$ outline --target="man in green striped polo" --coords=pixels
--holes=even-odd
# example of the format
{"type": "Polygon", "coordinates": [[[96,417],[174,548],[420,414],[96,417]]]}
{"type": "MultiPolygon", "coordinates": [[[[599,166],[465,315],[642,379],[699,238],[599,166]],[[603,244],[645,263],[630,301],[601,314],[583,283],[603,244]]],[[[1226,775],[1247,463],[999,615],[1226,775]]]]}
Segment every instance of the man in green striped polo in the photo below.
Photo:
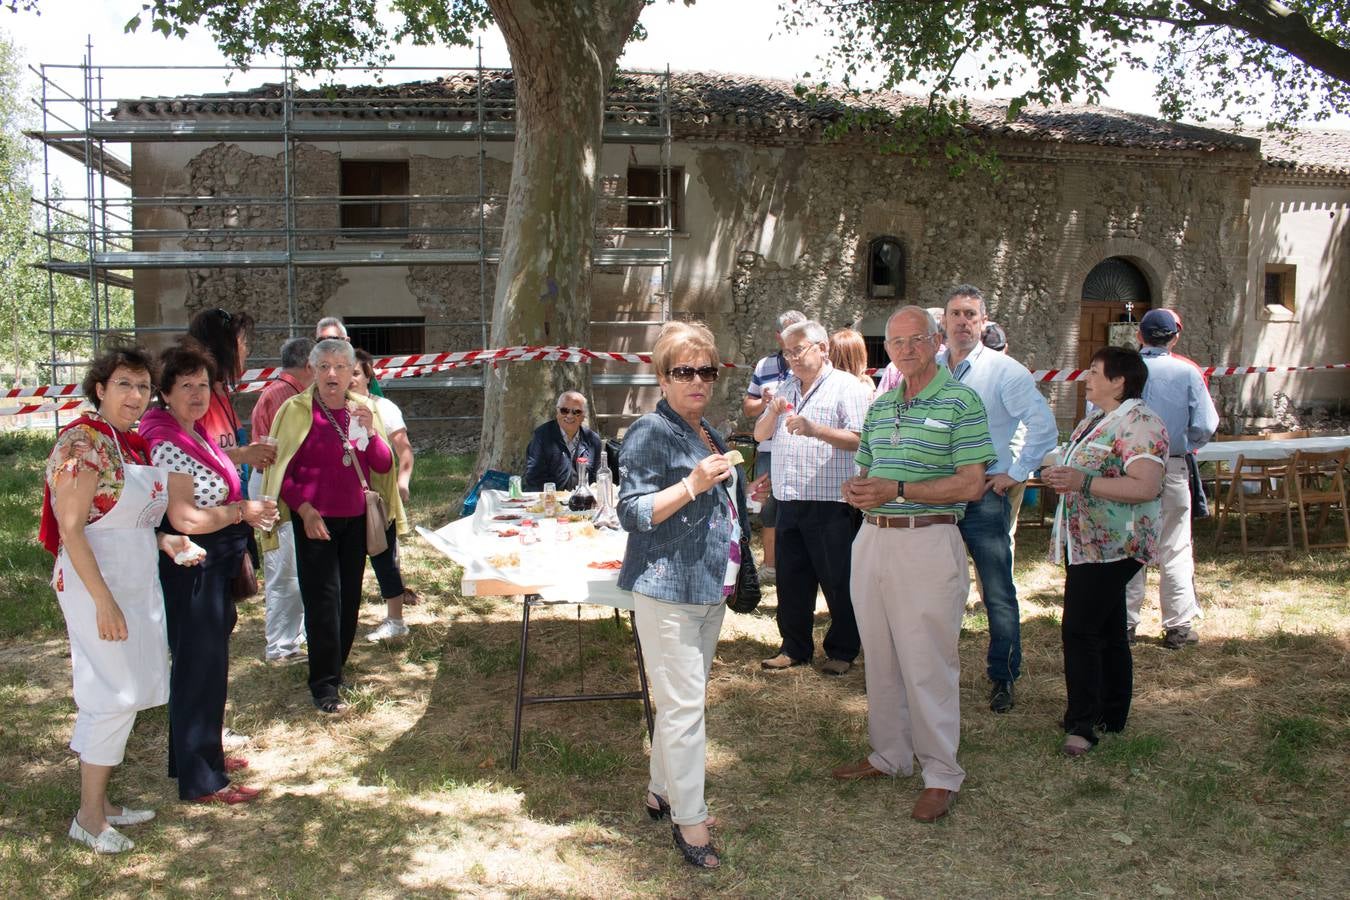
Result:
{"type": "Polygon", "coordinates": [[[983,406],[977,394],[936,363],[938,325],[931,315],[919,306],[906,306],[893,313],[886,326],[886,349],[904,381],[874,401],[865,421],[856,458],[861,474],[843,484],[844,499],[866,515],[852,548],[851,592],[863,647],[872,753],[864,760],[834,769],[833,777],[848,780],[911,772],[917,756],[926,785],[910,813],[917,821],[932,822],[946,815],[965,775],[957,760],[960,721],[958,639],[969,582],[965,546],[957,526],[967,503],[983,495],[985,465],[996,461],[983,406]]]}

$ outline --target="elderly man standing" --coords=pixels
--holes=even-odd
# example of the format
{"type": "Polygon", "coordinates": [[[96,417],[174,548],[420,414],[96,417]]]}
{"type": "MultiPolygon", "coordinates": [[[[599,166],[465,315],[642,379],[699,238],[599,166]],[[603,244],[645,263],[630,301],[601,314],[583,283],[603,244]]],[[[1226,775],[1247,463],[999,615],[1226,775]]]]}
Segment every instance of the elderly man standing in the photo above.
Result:
{"type": "Polygon", "coordinates": [[[844,499],[867,514],[852,547],[851,592],[865,654],[870,756],[833,770],[833,778],[850,780],[912,772],[916,755],[926,785],[911,810],[912,819],[931,823],[946,815],[965,776],[956,758],[960,731],[958,641],[969,579],[964,547],[958,527],[966,503],[984,494],[986,465],[996,460],[980,398],[971,388],[956,381],[938,361],[937,321],[921,307],[905,306],[892,315],[886,325],[886,351],[904,378],[902,385],[874,401],[866,418],[856,458],[861,473],[843,484],[844,499]]]}
{"type": "MultiPolygon", "coordinates": [[[[1217,411],[1197,365],[1172,354],[1181,332],[1180,319],[1166,308],[1146,311],[1140,322],[1141,353],[1149,373],[1142,395],[1143,403],[1163,420],[1170,441],[1163,486],[1158,561],[1164,648],[1179,649],[1200,640],[1193,623],[1200,612],[1195,592],[1191,526],[1191,499],[1186,455],[1210,441],[1219,424],[1217,411]]],[[[1145,595],[1147,570],[1140,570],[1128,584],[1126,589],[1128,634],[1133,643],[1145,595]]]]}
{"type": "Polygon", "coordinates": [[[986,469],[983,496],[968,504],[959,528],[976,569],[989,624],[987,675],[991,683],[989,704],[992,711],[1006,714],[1014,705],[1013,684],[1020,674],[1021,651],[1019,606],[1013,576],[1013,534],[1016,515],[1010,493],[1022,486],[1058,441],[1058,429],[1052,411],[1026,368],[1012,358],[985,346],[981,340],[988,321],[984,298],[977,287],[964,283],[949,290],[945,307],[946,349],[938,357],[955,379],[972,388],[982,400],[997,460],[986,469]]]}
{"type": "Polygon", "coordinates": [[[783,353],[792,375],[773,396],[755,425],[756,440],[773,440],[771,486],[778,505],[776,555],[778,565],[777,622],[782,641],[779,654],[762,662],[765,669],[780,670],[810,662],[814,649],[813,628],[817,589],[823,592],[832,618],[822,644],[827,658],[821,671],[838,677],[848,672],[861,647],[849,591],[851,545],[855,534],[851,512],[842,495],[842,484],[854,474],[854,458],[871,393],[852,374],[834,369],[828,357],[828,334],[820,323],[809,321],[791,325],[782,332],[783,353]]]}
{"type": "MultiPolygon", "coordinates": [[[[760,359],[755,366],[743,403],[743,415],[757,420],[779,388],[790,376],[790,369],[782,353],[783,333],[789,326],[806,321],[806,316],[798,310],[790,309],[778,315],[775,336],[780,350],[760,359]]],[[[776,583],[776,527],[777,505],[771,494],[764,502],[759,513],[762,527],[763,563],[759,570],[760,582],[767,585],[776,583]]],[[[771,472],[772,439],[757,442],[753,478],[758,479],[771,472]]]]}
{"type": "MultiPolygon", "coordinates": [[[[303,608],[296,565],[293,524],[288,521],[276,524],[278,546],[263,553],[265,592],[265,641],[264,660],[273,663],[299,662],[305,660],[303,608]]],[[[316,342],[298,336],[287,341],[281,347],[280,358],[282,369],[275,380],[263,390],[251,414],[251,433],[256,439],[269,434],[275,414],[285,401],[309,388],[313,381],[313,373],[308,366],[308,357],[316,342]]],[[[249,497],[258,498],[262,492],[263,470],[255,470],[250,478],[249,497]]]]}
{"type": "Polygon", "coordinates": [[[559,395],[555,404],[555,419],[539,426],[534,432],[527,451],[527,459],[523,485],[528,491],[541,491],[545,483],[553,482],[558,490],[573,490],[581,478],[588,478],[599,465],[603,444],[600,435],[584,426],[587,410],[587,399],[577,391],[566,391],[559,395]]]}

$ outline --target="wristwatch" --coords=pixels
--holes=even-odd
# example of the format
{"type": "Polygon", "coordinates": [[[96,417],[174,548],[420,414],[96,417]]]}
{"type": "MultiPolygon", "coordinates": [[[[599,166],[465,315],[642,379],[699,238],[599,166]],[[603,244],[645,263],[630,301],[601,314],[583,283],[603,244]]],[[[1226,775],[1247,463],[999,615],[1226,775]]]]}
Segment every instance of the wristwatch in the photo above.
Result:
{"type": "Polygon", "coordinates": [[[897,481],[897,486],[898,484],[896,499],[899,500],[903,500],[905,496],[905,482],[901,481],[897,481]]]}

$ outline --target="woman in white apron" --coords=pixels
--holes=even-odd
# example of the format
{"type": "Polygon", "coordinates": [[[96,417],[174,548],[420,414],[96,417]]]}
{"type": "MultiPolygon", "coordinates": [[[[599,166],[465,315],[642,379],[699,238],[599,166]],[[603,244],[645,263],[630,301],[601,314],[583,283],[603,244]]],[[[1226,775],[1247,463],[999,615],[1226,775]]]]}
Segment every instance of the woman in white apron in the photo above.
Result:
{"type": "Polygon", "coordinates": [[[182,535],[157,538],[155,531],[169,504],[167,473],[149,464],[145,444],[131,429],[147,406],[153,386],[152,361],[142,350],[126,348],[110,350],[93,363],[83,383],[86,398],[99,409],[63,429],[48,460],[41,540],[57,556],[52,581],[67,625],[71,647],[75,704],[78,710],[70,746],[81,758],[81,806],[70,827],[69,836],[103,854],[129,850],[134,844],[113,826],[148,822],[155,813],[112,805],[106,795],[112,768],[121,762],[137,711],[166,703],[169,665],[163,598],[157,574],[157,553],[186,554],[194,548],[182,535]]]}

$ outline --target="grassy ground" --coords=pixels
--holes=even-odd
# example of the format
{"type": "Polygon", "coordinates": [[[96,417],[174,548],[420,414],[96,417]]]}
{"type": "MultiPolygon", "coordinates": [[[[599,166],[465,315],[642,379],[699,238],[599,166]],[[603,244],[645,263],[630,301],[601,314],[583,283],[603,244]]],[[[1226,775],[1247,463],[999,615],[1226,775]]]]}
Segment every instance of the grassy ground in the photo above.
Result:
{"type": "MultiPolygon", "coordinates": [[[[77,800],[76,764],[66,747],[73,714],[64,626],[46,580],[50,564],[32,544],[43,444],[6,436],[0,440],[0,882],[5,896],[130,895],[349,896],[971,896],[1072,894],[1118,896],[1348,896],[1347,742],[1350,738],[1350,556],[1344,554],[1214,555],[1209,527],[1198,536],[1199,584],[1206,612],[1202,644],[1175,654],[1148,642],[1137,647],[1135,706],[1128,731],[1078,761],[1056,755],[1063,690],[1057,628],[1062,574],[1042,561],[1045,531],[1022,532],[1017,577],[1023,596],[1025,664],[1015,712],[998,718],[984,707],[985,621],[974,601],[962,635],[963,764],[970,774],[953,815],[933,827],[907,819],[919,778],[846,785],[830,780],[828,769],[865,752],[866,708],[861,669],[835,680],[807,668],[766,674],[757,661],[777,650],[772,594],[752,617],[729,614],[713,672],[709,714],[709,805],[722,820],[726,866],[717,874],[696,873],[679,860],[668,831],[640,812],[647,763],[640,707],[635,701],[529,709],[520,771],[508,770],[519,609],[506,599],[461,598],[456,568],[413,539],[406,544],[405,573],[428,601],[410,611],[411,639],[397,648],[374,647],[359,639],[352,658],[353,711],[339,720],[319,716],[307,700],[303,667],[269,668],[261,664],[261,606],[244,606],[234,641],[230,723],[253,737],[251,784],[267,788],[264,800],[242,808],[184,806],[164,773],[165,710],[142,713],[114,783],[115,798],[160,809],[156,822],[130,830],[139,846],[127,857],[97,858],[63,837],[77,800]]],[[[531,683],[536,687],[626,688],[635,681],[630,632],[598,611],[562,607],[540,614],[531,642],[531,683]]],[[[465,482],[464,459],[423,456],[415,477],[415,519],[440,525],[465,482]]],[[[362,629],[379,621],[380,607],[367,605],[362,629]]],[[[1155,604],[1142,631],[1159,630],[1155,604]]]]}

